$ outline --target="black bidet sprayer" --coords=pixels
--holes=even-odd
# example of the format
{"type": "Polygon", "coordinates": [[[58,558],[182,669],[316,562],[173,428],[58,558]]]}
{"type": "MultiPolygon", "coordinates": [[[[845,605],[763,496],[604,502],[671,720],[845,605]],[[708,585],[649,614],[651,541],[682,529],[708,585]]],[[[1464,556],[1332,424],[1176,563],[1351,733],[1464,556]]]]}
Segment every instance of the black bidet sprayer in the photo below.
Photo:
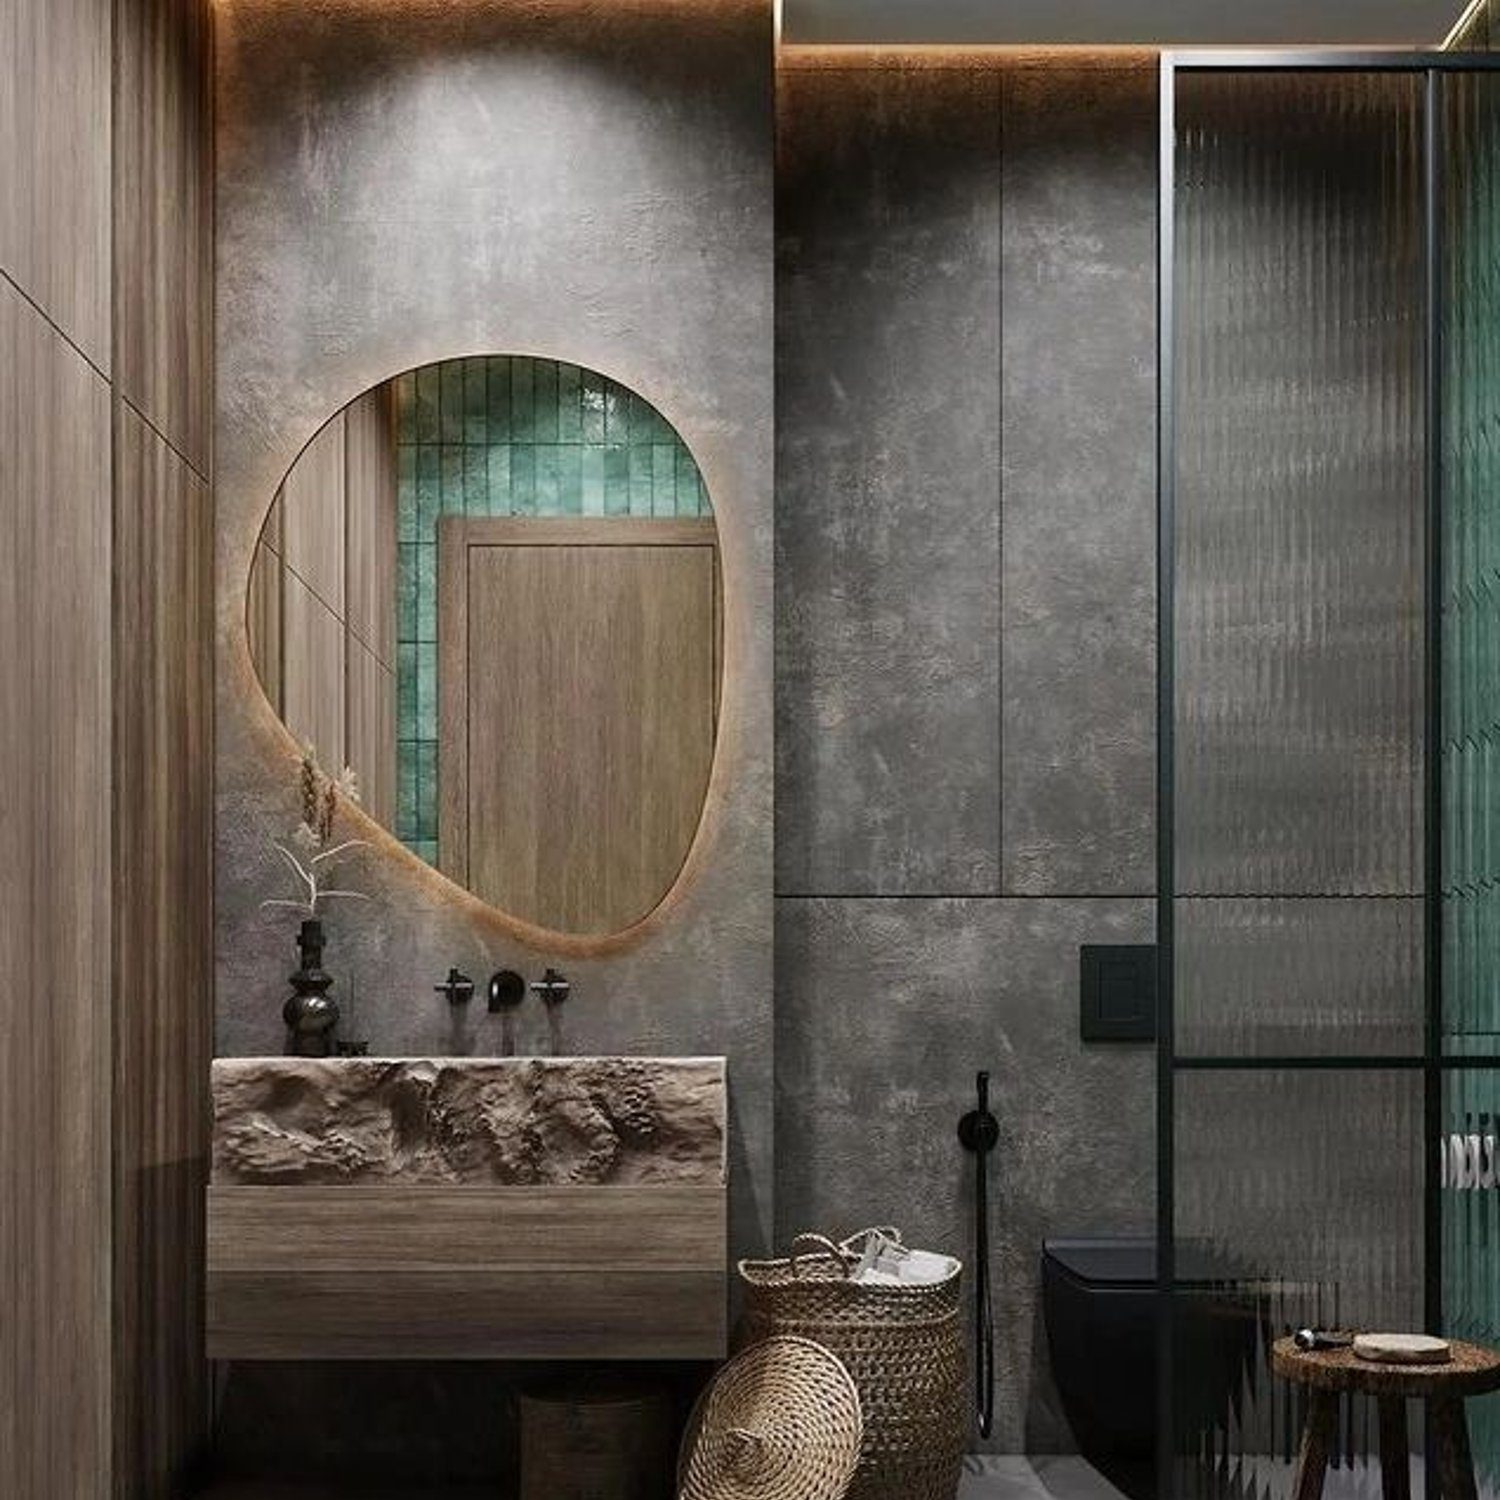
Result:
{"type": "Polygon", "coordinates": [[[976,1077],[977,1107],[963,1116],[958,1125],[958,1136],[963,1148],[976,1155],[974,1258],[975,1273],[974,1338],[976,1419],[980,1436],[986,1438],[992,1435],[994,1411],[994,1329],[989,1249],[988,1160],[999,1139],[999,1124],[989,1107],[989,1073],[981,1070],[976,1077]]]}

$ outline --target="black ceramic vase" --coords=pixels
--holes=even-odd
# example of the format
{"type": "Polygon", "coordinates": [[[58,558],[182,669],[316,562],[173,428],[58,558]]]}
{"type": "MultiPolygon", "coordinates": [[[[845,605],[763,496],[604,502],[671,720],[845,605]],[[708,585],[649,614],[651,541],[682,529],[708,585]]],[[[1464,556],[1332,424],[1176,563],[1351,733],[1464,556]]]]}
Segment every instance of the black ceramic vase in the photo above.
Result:
{"type": "Polygon", "coordinates": [[[339,1018],[339,1006],[329,994],[334,979],[321,967],[325,938],[321,921],[311,918],[302,922],[297,939],[302,965],[289,977],[293,992],[284,1005],[283,1017],[288,1029],[289,1050],[293,1055],[309,1057],[328,1057],[334,1052],[334,1034],[339,1018]]]}

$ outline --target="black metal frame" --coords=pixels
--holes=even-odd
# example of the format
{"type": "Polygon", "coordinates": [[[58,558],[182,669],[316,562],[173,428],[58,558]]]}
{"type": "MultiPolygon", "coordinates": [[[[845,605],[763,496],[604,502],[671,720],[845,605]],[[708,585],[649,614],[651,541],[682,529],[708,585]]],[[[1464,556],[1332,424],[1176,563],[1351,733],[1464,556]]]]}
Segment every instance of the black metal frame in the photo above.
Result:
{"type": "Polygon", "coordinates": [[[1163,52],[1160,65],[1160,153],[1158,209],[1158,693],[1157,864],[1158,1016],[1157,1087],[1158,1491],[1164,1500],[1175,1500],[1173,1407],[1175,1344],[1175,1077],[1178,1071],[1280,1069],[1422,1072],[1423,1078],[1423,1173],[1424,1314],[1430,1330],[1442,1326],[1442,1206],[1435,1146],[1442,1133],[1444,1075],[1453,1070],[1500,1067],[1500,1054],[1444,1055],[1442,997],[1443,901],[1441,738],[1442,720],[1442,342],[1444,161],[1442,75],[1500,71],[1500,54],[1296,49],[1216,49],[1163,52]],[[1175,430],[1174,425],[1176,81],[1179,73],[1204,72],[1402,72],[1424,76],[1425,345],[1424,388],[1426,586],[1424,602],[1424,1050],[1420,1055],[1178,1056],[1175,1049],[1174,965],[1175,833],[1175,430]]]}

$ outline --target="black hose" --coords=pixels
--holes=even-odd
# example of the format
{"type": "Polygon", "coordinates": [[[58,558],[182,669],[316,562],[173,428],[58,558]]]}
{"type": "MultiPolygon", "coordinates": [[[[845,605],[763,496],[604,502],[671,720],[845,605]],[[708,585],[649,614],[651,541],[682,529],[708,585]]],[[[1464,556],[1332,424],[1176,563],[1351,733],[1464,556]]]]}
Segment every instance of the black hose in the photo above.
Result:
{"type": "Polygon", "coordinates": [[[975,1391],[976,1418],[979,1435],[984,1438],[992,1436],[994,1415],[994,1325],[990,1262],[988,1194],[988,1159],[999,1138],[998,1121],[989,1109],[989,1073],[980,1070],[976,1079],[977,1107],[961,1119],[958,1132],[961,1144],[976,1157],[974,1253],[975,1277],[974,1322],[975,1391]]]}

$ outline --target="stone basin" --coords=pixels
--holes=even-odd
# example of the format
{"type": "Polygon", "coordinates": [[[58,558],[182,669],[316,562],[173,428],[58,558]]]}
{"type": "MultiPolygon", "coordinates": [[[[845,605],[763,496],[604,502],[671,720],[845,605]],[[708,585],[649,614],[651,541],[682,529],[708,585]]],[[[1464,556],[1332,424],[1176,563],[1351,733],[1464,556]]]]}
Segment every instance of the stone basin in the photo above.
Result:
{"type": "Polygon", "coordinates": [[[212,1064],[213,1180],[216,1185],[444,1184],[529,1185],[678,1183],[723,1186],[726,1175],[726,1066],[724,1058],[330,1058],[219,1058],[212,1064]]]}

